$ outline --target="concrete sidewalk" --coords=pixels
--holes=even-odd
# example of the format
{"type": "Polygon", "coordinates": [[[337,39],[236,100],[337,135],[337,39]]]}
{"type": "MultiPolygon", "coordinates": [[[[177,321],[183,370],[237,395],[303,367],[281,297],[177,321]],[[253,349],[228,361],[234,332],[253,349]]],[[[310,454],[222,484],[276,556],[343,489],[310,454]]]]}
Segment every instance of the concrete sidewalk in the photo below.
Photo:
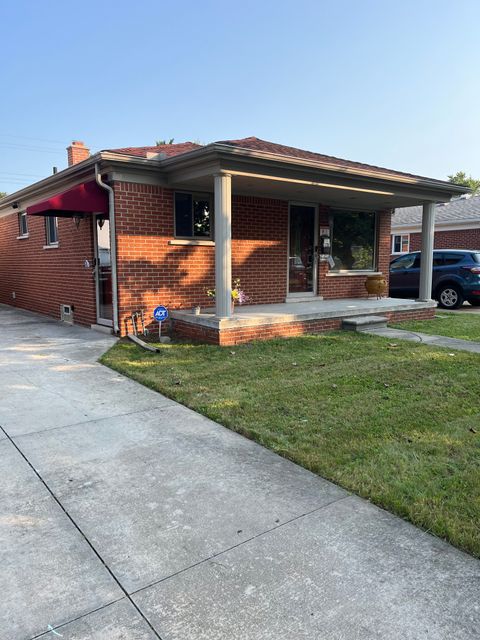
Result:
{"type": "Polygon", "coordinates": [[[463,640],[477,638],[480,625],[480,562],[456,549],[168,399],[96,363],[97,357],[114,342],[113,338],[0,305],[0,476],[0,547],[3,561],[0,576],[0,639],[139,640],[258,640],[262,639],[369,640],[463,640]]]}
{"type": "Polygon", "coordinates": [[[480,343],[478,342],[443,336],[389,327],[366,329],[364,333],[388,338],[394,340],[403,340],[428,344],[432,346],[445,348],[473,353],[480,353],[480,343]]]}

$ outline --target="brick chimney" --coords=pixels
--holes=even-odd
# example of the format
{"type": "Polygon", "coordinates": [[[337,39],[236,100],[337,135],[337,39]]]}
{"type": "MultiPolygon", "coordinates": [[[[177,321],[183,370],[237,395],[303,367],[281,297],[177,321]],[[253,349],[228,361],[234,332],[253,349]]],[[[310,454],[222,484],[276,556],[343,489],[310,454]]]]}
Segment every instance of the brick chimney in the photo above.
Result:
{"type": "Polygon", "coordinates": [[[90,149],[86,148],[84,142],[78,141],[72,141],[71,145],[67,147],[68,165],[71,166],[82,161],[87,159],[90,155],[90,149]]]}

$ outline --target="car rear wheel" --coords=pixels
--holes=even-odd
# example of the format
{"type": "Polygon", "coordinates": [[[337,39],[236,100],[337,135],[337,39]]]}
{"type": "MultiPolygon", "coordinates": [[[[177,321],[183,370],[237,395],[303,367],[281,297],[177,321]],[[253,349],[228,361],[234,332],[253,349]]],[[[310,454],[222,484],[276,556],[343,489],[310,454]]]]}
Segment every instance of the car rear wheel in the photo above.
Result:
{"type": "Polygon", "coordinates": [[[451,284],[447,284],[440,287],[437,292],[437,297],[439,306],[446,309],[456,309],[460,307],[464,302],[464,298],[460,289],[455,285],[451,284]]]}

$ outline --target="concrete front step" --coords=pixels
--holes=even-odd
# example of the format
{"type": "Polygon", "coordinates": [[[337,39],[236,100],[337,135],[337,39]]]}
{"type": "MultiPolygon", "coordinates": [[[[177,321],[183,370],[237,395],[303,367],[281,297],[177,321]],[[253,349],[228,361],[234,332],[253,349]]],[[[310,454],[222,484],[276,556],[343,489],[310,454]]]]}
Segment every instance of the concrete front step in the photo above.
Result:
{"type": "Polygon", "coordinates": [[[387,327],[387,319],[385,316],[373,315],[368,315],[364,316],[358,316],[342,319],[342,329],[354,331],[367,331],[369,330],[387,327]]]}

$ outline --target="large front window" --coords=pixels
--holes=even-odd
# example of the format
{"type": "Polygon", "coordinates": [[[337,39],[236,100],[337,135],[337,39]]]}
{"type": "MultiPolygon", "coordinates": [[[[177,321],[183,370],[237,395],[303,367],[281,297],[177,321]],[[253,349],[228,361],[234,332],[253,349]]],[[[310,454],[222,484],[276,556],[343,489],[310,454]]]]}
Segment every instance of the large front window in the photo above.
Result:
{"type": "Polygon", "coordinates": [[[175,236],[178,238],[210,238],[212,234],[212,210],[210,195],[175,192],[175,236]]]}
{"type": "Polygon", "coordinates": [[[370,212],[333,211],[332,216],[332,257],[334,262],[333,271],[353,271],[374,270],[375,256],[376,213],[370,212]]]}

